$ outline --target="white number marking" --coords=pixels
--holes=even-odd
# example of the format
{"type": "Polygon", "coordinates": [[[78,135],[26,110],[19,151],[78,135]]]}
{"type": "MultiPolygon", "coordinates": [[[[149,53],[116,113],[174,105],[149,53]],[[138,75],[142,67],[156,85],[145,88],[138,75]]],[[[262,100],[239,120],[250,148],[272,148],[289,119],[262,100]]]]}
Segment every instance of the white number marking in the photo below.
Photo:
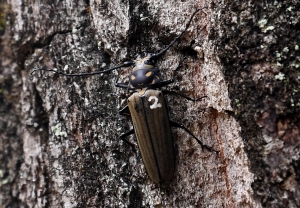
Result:
{"type": "Polygon", "coordinates": [[[151,109],[155,109],[156,108],[161,107],[163,106],[159,103],[158,102],[158,98],[155,96],[150,96],[148,99],[149,102],[151,102],[151,100],[154,100],[154,103],[151,105],[150,106],[151,109]]]}

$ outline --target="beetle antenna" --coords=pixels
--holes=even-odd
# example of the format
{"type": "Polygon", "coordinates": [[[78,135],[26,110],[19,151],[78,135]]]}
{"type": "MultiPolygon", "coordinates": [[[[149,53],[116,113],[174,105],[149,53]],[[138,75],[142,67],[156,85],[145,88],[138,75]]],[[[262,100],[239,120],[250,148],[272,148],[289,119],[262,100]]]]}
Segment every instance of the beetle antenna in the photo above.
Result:
{"type": "Polygon", "coordinates": [[[90,72],[84,73],[78,73],[78,74],[76,73],[70,74],[59,71],[57,71],[53,69],[44,68],[36,69],[31,72],[31,76],[34,72],[42,70],[45,71],[49,71],[66,76],[84,76],[95,75],[109,72],[116,69],[123,67],[127,67],[131,66],[134,62],[130,61],[127,61],[122,64],[105,70],[101,71],[90,72]]]}
{"type": "Polygon", "coordinates": [[[195,14],[204,9],[206,9],[209,7],[204,7],[199,9],[198,9],[193,13],[188,22],[186,25],[185,29],[181,32],[181,34],[174,39],[167,47],[158,53],[151,56],[150,59],[152,60],[156,59],[161,56],[176,42],[177,42],[177,40],[181,38],[182,35],[186,32],[189,27],[192,20],[195,15],[195,14]]]}

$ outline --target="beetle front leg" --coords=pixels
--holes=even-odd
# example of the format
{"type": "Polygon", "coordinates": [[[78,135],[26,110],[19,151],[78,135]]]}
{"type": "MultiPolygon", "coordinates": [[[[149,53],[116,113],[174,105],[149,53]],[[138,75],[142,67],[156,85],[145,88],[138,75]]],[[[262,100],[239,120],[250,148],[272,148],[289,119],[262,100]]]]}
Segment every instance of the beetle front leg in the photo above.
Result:
{"type": "Polygon", "coordinates": [[[115,84],[116,87],[124,88],[128,88],[128,84],[120,83],[118,83],[119,78],[120,74],[124,71],[120,71],[122,72],[118,73],[118,76],[116,77],[115,84]]]}
{"type": "Polygon", "coordinates": [[[116,87],[125,88],[128,90],[135,90],[135,88],[132,88],[129,84],[119,83],[118,82],[120,74],[124,71],[121,71],[118,75],[115,81],[115,85],[116,87]]]}
{"type": "Polygon", "coordinates": [[[173,121],[170,121],[170,124],[171,126],[180,128],[184,130],[189,134],[199,143],[203,150],[203,148],[205,148],[210,151],[212,152],[213,151],[218,153],[219,152],[213,149],[213,148],[208,146],[204,144],[194,135],[184,126],[173,121]]]}
{"type": "Polygon", "coordinates": [[[183,61],[187,58],[185,56],[180,62],[174,71],[173,77],[169,80],[163,81],[160,82],[159,87],[167,86],[168,85],[174,82],[177,76],[177,72],[182,66],[183,61]]]}

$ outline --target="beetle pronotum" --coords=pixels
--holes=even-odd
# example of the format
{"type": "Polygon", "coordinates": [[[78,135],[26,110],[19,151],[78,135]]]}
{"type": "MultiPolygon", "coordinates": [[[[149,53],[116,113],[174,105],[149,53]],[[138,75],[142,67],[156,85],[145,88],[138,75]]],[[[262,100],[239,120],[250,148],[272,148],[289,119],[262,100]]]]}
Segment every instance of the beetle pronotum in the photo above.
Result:
{"type": "MultiPolygon", "coordinates": [[[[176,69],[172,79],[163,81],[160,80],[159,75],[159,69],[154,65],[154,61],[163,55],[187,30],[195,14],[204,8],[196,10],[192,15],[189,20],[184,31],[178,36],[165,48],[158,53],[154,54],[147,54],[147,56],[143,57],[138,56],[134,61],[127,61],[122,64],[105,70],[88,73],[71,74],[44,68],[32,71],[42,70],[53,71],[53,72],[67,76],[85,76],[106,73],[119,68],[133,66],[132,72],[129,76],[129,84],[121,83],[118,82],[119,75],[115,83],[116,87],[125,88],[125,89],[135,91],[128,99],[128,105],[120,111],[120,114],[131,116],[134,128],[120,136],[121,139],[132,146],[135,146],[124,138],[127,136],[134,133],[135,133],[140,151],[149,177],[156,183],[163,183],[171,180],[175,171],[175,158],[173,144],[173,139],[171,130],[171,126],[173,126],[181,128],[188,132],[202,146],[210,151],[213,149],[205,145],[198,139],[187,129],[183,126],[169,120],[168,111],[163,92],[168,93],[180,94],[170,91],[161,91],[157,89],[173,83],[176,77],[176,72],[181,67],[180,63],[176,69]]],[[[194,100],[185,96],[181,95],[182,96],[189,100],[194,100]]],[[[200,100],[200,98],[193,101],[200,100]]]]}

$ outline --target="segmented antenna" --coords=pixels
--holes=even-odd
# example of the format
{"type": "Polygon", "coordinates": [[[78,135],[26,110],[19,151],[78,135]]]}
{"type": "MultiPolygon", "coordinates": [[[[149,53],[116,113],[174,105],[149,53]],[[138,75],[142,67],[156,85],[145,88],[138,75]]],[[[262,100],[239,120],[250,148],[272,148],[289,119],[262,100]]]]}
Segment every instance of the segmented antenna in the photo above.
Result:
{"type": "Polygon", "coordinates": [[[44,68],[36,69],[31,72],[31,76],[34,72],[38,71],[42,71],[40,70],[54,72],[58,74],[60,74],[66,76],[86,76],[100,74],[109,72],[115,69],[117,69],[123,67],[127,67],[131,66],[134,62],[130,61],[127,62],[125,62],[122,64],[108,69],[101,71],[89,72],[83,73],[79,73],[69,74],[59,71],[57,71],[53,69],[44,68]]]}
{"type": "Polygon", "coordinates": [[[182,35],[186,32],[189,27],[192,20],[195,15],[195,14],[204,9],[206,9],[209,7],[205,7],[198,9],[193,13],[188,22],[186,25],[185,29],[181,32],[181,34],[174,39],[166,48],[162,50],[158,53],[151,56],[150,59],[153,60],[158,58],[164,54],[174,43],[180,39],[182,35]]]}
{"type": "MultiPolygon", "coordinates": [[[[122,64],[102,71],[89,72],[83,73],[76,73],[70,74],[59,71],[57,71],[53,69],[44,68],[36,69],[31,72],[31,76],[34,72],[39,71],[48,71],[53,72],[66,76],[88,76],[100,74],[105,73],[107,73],[113,70],[123,67],[128,67],[134,64],[136,62],[132,61],[127,61],[122,64]]],[[[154,60],[158,58],[163,55],[166,51],[175,44],[187,30],[188,29],[195,14],[204,9],[207,9],[207,7],[203,7],[203,8],[198,9],[193,13],[188,22],[186,25],[185,29],[181,32],[181,34],[174,39],[169,45],[158,53],[150,56],[149,60],[154,60]]]]}

